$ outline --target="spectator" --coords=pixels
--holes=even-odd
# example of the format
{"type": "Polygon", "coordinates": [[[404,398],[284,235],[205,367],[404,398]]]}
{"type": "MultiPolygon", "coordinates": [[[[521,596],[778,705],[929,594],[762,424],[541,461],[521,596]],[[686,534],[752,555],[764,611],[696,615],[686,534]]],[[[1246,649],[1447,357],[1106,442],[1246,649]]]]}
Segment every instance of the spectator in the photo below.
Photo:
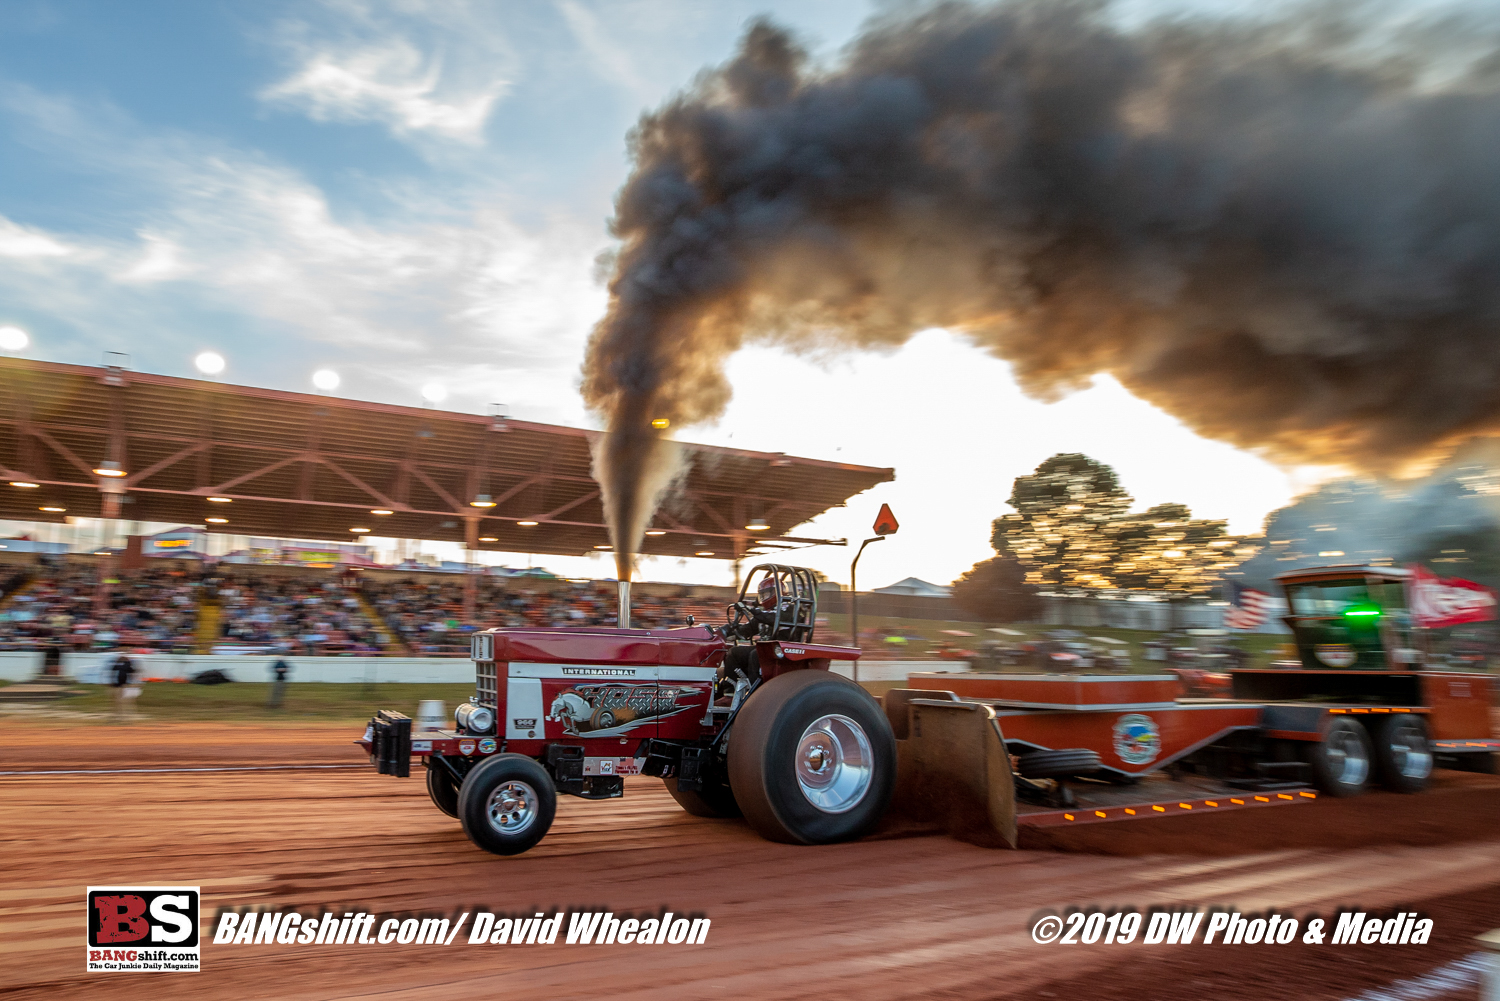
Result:
{"type": "Polygon", "coordinates": [[[135,716],[134,700],[139,694],[139,689],[134,688],[130,683],[136,671],[133,663],[128,656],[122,655],[113,661],[109,668],[115,712],[116,716],[135,716]]]}

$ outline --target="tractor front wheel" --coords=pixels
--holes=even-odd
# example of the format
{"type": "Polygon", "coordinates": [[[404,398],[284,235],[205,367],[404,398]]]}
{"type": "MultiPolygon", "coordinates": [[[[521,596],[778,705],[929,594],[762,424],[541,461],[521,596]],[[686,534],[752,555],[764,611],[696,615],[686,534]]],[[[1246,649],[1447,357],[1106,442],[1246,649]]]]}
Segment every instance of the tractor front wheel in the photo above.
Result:
{"type": "Polygon", "coordinates": [[[473,768],[466,776],[459,793],[458,814],[466,834],[477,847],[499,855],[515,855],[530,849],[545,836],[554,818],[556,807],[556,790],[551,777],[541,765],[524,755],[506,753],[493,756],[473,768]]]}
{"type": "Polygon", "coordinates": [[[458,818],[459,789],[446,769],[440,765],[434,765],[430,756],[426,766],[426,780],[427,790],[432,801],[439,810],[450,817],[458,818]]]}
{"type": "Polygon", "coordinates": [[[1372,769],[1372,753],[1370,739],[1364,727],[1357,722],[1346,717],[1329,717],[1320,742],[1311,746],[1310,762],[1317,785],[1326,793],[1338,797],[1348,797],[1362,794],[1368,785],[1372,769]]]}
{"type": "Polygon", "coordinates": [[[855,683],[826,671],[794,670],[770,680],[753,693],[737,715],[728,737],[728,771],[733,796],[749,825],[766,839],[788,843],[819,844],[855,839],[875,828],[889,801],[895,780],[895,741],[887,718],[873,698],[855,683]]]}

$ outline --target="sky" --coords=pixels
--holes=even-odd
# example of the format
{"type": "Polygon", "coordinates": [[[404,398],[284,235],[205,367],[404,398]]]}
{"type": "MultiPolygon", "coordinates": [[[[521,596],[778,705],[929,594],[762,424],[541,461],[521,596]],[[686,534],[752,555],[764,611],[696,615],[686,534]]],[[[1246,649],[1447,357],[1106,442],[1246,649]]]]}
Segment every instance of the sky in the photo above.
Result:
{"type": "MultiPolygon", "coordinates": [[[[586,337],[606,305],[597,259],[608,249],[612,198],[628,173],[626,137],[636,119],[731,53],[748,19],[765,13],[796,30],[820,58],[832,59],[875,8],[866,2],[627,0],[506,3],[421,0],[227,3],[210,0],[7,0],[0,24],[0,322],[28,332],[27,357],[88,365],[121,351],[135,370],[194,377],[193,356],[210,349],[226,357],[225,382],[309,392],[313,370],[334,369],[348,398],[417,405],[423,385],[442,385],[447,409],[480,413],[497,401],[518,419],[597,427],[576,391],[586,337]]],[[[797,530],[797,535],[861,540],[883,502],[892,506],[903,528],[860,559],[862,588],[913,576],[944,584],[989,555],[989,522],[1006,511],[1012,481],[1055,452],[1083,452],[1114,466],[1140,509],[1173,500],[1245,534],[1328,471],[1279,468],[1254,455],[1197,436],[1107,379],[1053,404],[1021,395],[1006,365],[942,330],[931,330],[892,353],[800,358],[762,347],[741,352],[729,367],[736,398],[718,425],[682,429],[682,439],[895,468],[898,477],[797,530]],[[765,415],[798,413],[806,423],[792,426],[765,415]]],[[[722,560],[647,560],[645,578],[726,583],[722,560]]],[[[821,547],[798,552],[797,559],[847,583],[852,549],[821,547]]],[[[609,561],[540,556],[536,561],[569,575],[609,576],[609,561]]]]}

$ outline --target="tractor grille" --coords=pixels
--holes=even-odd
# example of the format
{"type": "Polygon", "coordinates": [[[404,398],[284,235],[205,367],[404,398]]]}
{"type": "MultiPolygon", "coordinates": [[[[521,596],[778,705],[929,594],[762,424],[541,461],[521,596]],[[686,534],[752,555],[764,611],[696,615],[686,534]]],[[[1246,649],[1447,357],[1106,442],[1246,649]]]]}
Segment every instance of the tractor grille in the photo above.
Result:
{"type": "Polygon", "coordinates": [[[498,705],[497,690],[497,671],[496,664],[492,661],[475,661],[476,675],[476,700],[480,704],[493,708],[498,705]]]}
{"type": "Polygon", "coordinates": [[[495,661],[494,634],[482,631],[471,636],[471,658],[475,665],[476,679],[476,702],[493,708],[498,705],[497,672],[495,661]]]}

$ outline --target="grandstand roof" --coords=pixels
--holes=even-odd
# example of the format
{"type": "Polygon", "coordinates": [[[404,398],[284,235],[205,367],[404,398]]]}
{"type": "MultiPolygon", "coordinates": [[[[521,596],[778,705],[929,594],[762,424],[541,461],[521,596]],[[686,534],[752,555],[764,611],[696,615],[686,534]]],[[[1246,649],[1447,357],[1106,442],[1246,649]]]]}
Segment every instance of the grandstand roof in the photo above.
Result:
{"type": "MultiPolygon", "coordinates": [[[[213,532],[353,542],[365,527],[371,536],[477,542],[478,550],[580,555],[609,544],[598,486],[591,474],[591,443],[597,431],[516,420],[254,388],[129,371],[3,358],[0,372],[0,519],[59,522],[72,515],[202,525],[213,532]],[[112,461],[125,476],[96,475],[112,461]],[[479,495],[489,495],[494,507],[471,506],[479,495]],[[36,483],[36,488],[5,486],[10,482],[36,483]]],[[[719,559],[825,541],[787,535],[794,527],[877,484],[895,479],[893,470],[766,453],[688,444],[688,472],[655,521],[641,549],[649,555],[712,554],[719,559]],[[758,517],[770,527],[756,533],[744,528],[758,517]]]]}

